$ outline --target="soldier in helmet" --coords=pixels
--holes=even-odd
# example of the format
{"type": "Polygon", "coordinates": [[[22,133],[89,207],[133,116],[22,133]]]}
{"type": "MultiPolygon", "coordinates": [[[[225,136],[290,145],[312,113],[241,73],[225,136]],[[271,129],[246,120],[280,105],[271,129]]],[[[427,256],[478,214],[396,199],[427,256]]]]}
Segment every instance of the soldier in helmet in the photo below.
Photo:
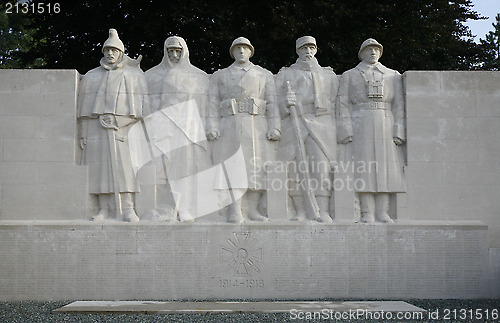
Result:
{"type": "Polygon", "coordinates": [[[99,210],[92,220],[103,220],[109,216],[111,210],[115,210],[117,219],[133,222],[140,221],[134,209],[134,193],[139,191],[131,161],[127,138],[128,127],[143,117],[143,108],[146,104],[147,88],[144,74],[139,66],[139,62],[130,58],[124,54],[124,46],[115,29],[110,29],[108,38],[101,49],[104,55],[100,62],[101,66],[90,71],[83,76],[79,94],[78,115],[80,122],[79,136],[80,146],[83,150],[82,162],[89,166],[89,179],[90,194],[97,196],[99,210]]]}
{"type": "MultiPolygon", "coordinates": [[[[402,151],[400,146],[405,143],[405,115],[402,77],[397,71],[387,68],[378,62],[383,52],[383,46],[374,39],[370,38],[363,42],[358,53],[358,57],[361,61],[356,67],[344,73],[341,78],[337,103],[340,111],[349,111],[351,115],[340,115],[336,117],[346,123],[351,123],[353,132],[352,143],[353,157],[356,167],[355,177],[358,184],[354,186],[359,195],[361,211],[361,222],[370,223],[376,221],[386,223],[393,222],[389,214],[390,197],[396,193],[405,191],[406,187],[403,171],[404,160],[402,151]]],[[[338,141],[348,141],[349,134],[345,133],[338,141]]]]}
{"type": "MultiPolygon", "coordinates": [[[[241,199],[236,200],[229,208],[228,222],[239,223],[244,222],[244,216],[248,219],[254,221],[268,221],[267,217],[261,211],[265,188],[265,176],[264,163],[268,160],[273,160],[277,148],[274,142],[280,140],[280,121],[278,109],[275,100],[276,92],[273,74],[261,67],[255,65],[249,61],[254,53],[254,48],[248,39],[240,37],[233,41],[229,52],[235,62],[227,68],[215,72],[211,78],[209,92],[209,120],[207,136],[209,140],[215,140],[213,151],[214,164],[222,162],[230,157],[241,147],[245,160],[245,165],[240,166],[246,169],[248,180],[248,189],[241,199]],[[248,212],[242,213],[242,199],[247,204],[248,212]]],[[[232,187],[232,189],[245,189],[245,187],[232,187]]]]}
{"type": "Polygon", "coordinates": [[[315,199],[319,208],[319,216],[316,220],[323,222],[332,222],[333,209],[330,211],[330,200],[332,189],[331,163],[336,162],[336,129],[334,121],[334,105],[338,87],[337,76],[330,67],[321,67],[315,57],[317,50],[315,37],[305,36],[296,39],[296,51],[299,57],[296,62],[287,68],[282,68],[278,74],[276,80],[280,102],[281,113],[283,120],[283,133],[278,154],[278,159],[289,163],[288,174],[290,179],[289,192],[296,210],[296,214],[293,220],[313,219],[313,214],[307,214],[307,208],[304,207],[305,199],[315,199]],[[292,105],[296,106],[299,119],[297,130],[288,109],[292,105]],[[304,165],[299,165],[305,161],[300,161],[299,144],[303,144],[307,158],[304,165]],[[304,185],[314,186],[314,196],[307,196],[304,185]],[[308,172],[311,183],[306,183],[299,172],[308,172]],[[297,142],[297,136],[294,132],[300,133],[300,143],[297,142]]]}

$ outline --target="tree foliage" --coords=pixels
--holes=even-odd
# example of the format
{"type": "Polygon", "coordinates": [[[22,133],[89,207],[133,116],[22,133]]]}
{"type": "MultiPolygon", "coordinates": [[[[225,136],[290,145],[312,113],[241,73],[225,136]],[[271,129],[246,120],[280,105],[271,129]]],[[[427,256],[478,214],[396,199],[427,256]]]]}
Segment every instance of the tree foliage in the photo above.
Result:
{"type": "Polygon", "coordinates": [[[491,70],[498,71],[500,70],[500,13],[495,16],[496,22],[491,25],[495,28],[486,35],[485,39],[481,39],[480,42],[485,54],[484,64],[482,67],[487,70],[491,70]]]}
{"type": "Polygon", "coordinates": [[[28,67],[38,67],[43,65],[43,61],[41,59],[30,61],[25,60],[22,64],[19,58],[21,54],[25,53],[34,47],[36,42],[33,36],[35,30],[31,28],[27,28],[29,21],[27,15],[20,13],[12,13],[8,14],[6,11],[7,7],[6,8],[7,3],[14,3],[17,1],[7,1],[6,3],[0,6],[0,68],[4,69],[28,67]]]}
{"type": "MultiPolygon", "coordinates": [[[[373,37],[384,45],[383,63],[402,72],[406,70],[455,70],[476,68],[483,55],[480,46],[474,42],[470,31],[463,23],[468,19],[476,20],[481,18],[472,8],[471,0],[419,0],[405,1],[383,0],[359,0],[355,1],[335,0],[305,0],[289,1],[267,0],[239,1],[219,0],[150,0],[80,1],[60,0],[61,9],[59,13],[29,14],[30,26],[35,29],[34,38],[42,41],[25,53],[22,59],[24,63],[31,62],[38,58],[44,60],[46,68],[76,68],[81,74],[96,66],[101,56],[101,46],[107,38],[109,28],[116,28],[131,57],[143,55],[142,68],[145,70],[159,63],[163,55],[163,42],[168,36],[179,35],[187,40],[192,64],[210,73],[232,63],[228,50],[233,39],[239,36],[244,36],[250,39],[256,50],[252,61],[276,73],[283,66],[289,65],[296,60],[295,39],[307,34],[316,37],[319,51],[317,56],[321,65],[333,67],[336,72],[340,73],[356,65],[358,61],[357,54],[360,45],[366,38],[373,37]]],[[[36,4],[43,0],[30,0],[36,4]]]]}

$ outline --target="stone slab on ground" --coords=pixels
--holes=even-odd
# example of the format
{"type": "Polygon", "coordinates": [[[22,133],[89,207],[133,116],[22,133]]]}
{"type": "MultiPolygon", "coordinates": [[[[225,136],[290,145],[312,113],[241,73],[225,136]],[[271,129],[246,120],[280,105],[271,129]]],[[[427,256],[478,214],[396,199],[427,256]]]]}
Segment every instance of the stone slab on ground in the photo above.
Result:
{"type": "Polygon", "coordinates": [[[292,302],[182,302],[142,301],[76,301],[57,309],[53,310],[54,313],[121,313],[134,314],[138,313],[153,314],[208,313],[281,313],[294,311],[309,312],[314,312],[329,311],[348,313],[354,312],[358,313],[365,312],[426,312],[425,310],[410,304],[403,301],[336,301],[292,302]]]}

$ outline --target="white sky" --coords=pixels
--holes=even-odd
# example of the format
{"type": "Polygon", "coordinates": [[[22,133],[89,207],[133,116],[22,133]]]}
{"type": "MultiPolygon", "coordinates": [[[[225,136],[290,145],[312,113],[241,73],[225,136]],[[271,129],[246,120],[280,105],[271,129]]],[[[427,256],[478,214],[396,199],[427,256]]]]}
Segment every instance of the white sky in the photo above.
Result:
{"type": "Polygon", "coordinates": [[[474,5],[473,11],[476,11],[483,16],[489,17],[489,20],[469,21],[465,24],[471,29],[473,35],[476,35],[475,40],[478,43],[480,38],[484,39],[486,34],[493,29],[492,23],[496,22],[495,21],[495,17],[500,11],[500,0],[471,0],[474,5]]]}

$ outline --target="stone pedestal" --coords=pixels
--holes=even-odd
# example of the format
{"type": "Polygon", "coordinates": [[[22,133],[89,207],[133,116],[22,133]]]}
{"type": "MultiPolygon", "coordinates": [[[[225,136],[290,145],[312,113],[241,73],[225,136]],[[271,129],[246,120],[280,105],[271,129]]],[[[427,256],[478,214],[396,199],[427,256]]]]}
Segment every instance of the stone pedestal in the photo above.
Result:
{"type": "Polygon", "coordinates": [[[132,224],[111,221],[102,224],[68,221],[0,221],[0,301],[35,300],[81,300],[272,299],[280,300],[338,298],[406,299],[411,298],[482,298],[491,296],[488,286],[488,227],[479,222],[404,222],[388,225],[370,225],[351,223],[317,224],[254,224],[236,225],[221,223],[140,223],[132,224]]]}

